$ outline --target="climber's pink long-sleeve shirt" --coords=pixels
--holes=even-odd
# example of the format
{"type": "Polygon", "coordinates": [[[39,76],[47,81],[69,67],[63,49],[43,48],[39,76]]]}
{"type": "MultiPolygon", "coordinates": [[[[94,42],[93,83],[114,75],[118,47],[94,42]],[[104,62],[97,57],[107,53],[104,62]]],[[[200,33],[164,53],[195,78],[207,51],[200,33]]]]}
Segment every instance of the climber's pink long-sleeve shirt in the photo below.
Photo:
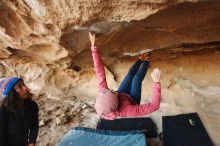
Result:
{"type": "MultiPolygon", "coordinates": [[[[127,116],[135,117],[136,116],[142,116],[148,114],[157,110],[160,106],[161,91],[161,87],[160,83],[153,83],[153,92],[151,100],[151,102],[149,103],[139,105],[135,103],[131,97],[131,96],[125,93],[119,93],[118,98],[119,102],[118,111],[116,112],[116,116],[124,117],[127,116]]],[[[92,53],[94,65],[98,83],[98,88],[100,92],[103,89],[108,89],[105,73],[104,67],[103,65],[99,51],[96,47],[92,47],[92,53]]]]}

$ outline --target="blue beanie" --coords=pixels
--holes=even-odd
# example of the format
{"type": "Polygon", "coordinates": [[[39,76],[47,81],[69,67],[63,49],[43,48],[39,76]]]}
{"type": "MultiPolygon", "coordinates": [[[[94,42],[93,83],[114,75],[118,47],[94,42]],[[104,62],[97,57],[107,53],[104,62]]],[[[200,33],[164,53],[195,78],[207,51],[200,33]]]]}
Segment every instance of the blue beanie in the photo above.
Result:
{"type": "Polygon", "coordinates": [[[0,79],[0,96],[4,97],[8,96],[9,93],[13,88],[19,80],[23,80],[21,78],[13,77],[6,77],[8,78],[4,78],[0,79]]]}

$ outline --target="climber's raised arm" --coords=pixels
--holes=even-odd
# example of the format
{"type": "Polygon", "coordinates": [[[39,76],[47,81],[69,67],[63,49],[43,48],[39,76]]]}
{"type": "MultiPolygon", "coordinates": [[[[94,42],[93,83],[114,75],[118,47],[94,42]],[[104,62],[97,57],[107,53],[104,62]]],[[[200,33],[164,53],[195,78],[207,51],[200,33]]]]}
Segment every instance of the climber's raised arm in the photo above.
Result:
{"type": "Polygon", "coordinates": [[[102,62],[101,57],[99,50],[95,45],[95,34],[93,34],[90,32],[89,31],[89,36],[91,43],[91,48],[93,60],[95,70],[98,84],[98,87],[99,91],[103,89],[107,89],[108,88],[106,78],[104,67],[104,66],[102,62]]]}

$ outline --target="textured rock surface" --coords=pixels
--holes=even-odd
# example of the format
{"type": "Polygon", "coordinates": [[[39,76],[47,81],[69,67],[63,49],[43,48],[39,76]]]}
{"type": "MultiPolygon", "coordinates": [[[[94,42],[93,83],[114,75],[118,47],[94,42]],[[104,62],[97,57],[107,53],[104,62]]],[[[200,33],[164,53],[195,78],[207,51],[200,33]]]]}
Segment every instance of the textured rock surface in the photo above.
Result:
{"type": "MultiPolygon", "coordinates": [[[[218,124],[220,115],[220,102],[219,98],[220,92],[220,80],[218,75],[220,71],[220,1],[178,0],[141,0],[143,1],[123,0],[119,1],[113,0],[108,1],[100,0],[90,0],[69,1],[61,0],[57,1],[53,0],[0,0],[0,77],[15,75],[23,77],[33,92],[40,96],[36,98],[40,105],[41,111],[41,128],[38,140],[38,145],[54,145],[62,136],[67,131],[72,127],[77,125],[94,127],[97,120],[92,107],[97,90],[89,46],[88,34],[87,29],[98,32],[97,42],[102,54],[107,74],[109,86],[116,90],[120,82],[132,63],[139,54],[146,51],[152,51],[152,63],[149,72],[155,67],[159,67],[163,72],[162,81],[163,89],[162,102],[160,110],[150,115],[156,120],[161,131],[161,115],[168,115],[198,111],[210,135],[216,145],[220,145],[220,128],[218,124]],[[61,131],[58,135],[55,130],[56,128],[61,131]],[[86,107],[83,111],[84,104],[86,107]],[[89,104],[85,101],[89,100],[89,104]],[[60,103],[59,107],[56,103],[60,103]]],[[[148,101],[151,94],[151,80],[148,75],[143,83],[143,102],[148,101]]]]}

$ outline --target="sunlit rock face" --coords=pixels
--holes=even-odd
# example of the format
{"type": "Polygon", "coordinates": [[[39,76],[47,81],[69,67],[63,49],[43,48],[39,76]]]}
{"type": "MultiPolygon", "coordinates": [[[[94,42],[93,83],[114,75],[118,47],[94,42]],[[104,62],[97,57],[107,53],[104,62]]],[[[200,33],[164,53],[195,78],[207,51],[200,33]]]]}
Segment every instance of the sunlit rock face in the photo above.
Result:
{"type": "MultiPolygon", "coordinates": [[[[161,116],[168,115],[191,112],[198,112],[215,144],[220,146],[220,128],[218,124],[220,120],[220,102],[219,98],[220,92],[220,77],[219,79],[220,65],[220,1],[178,0],[157,0],[127,1],[123,0],[119,1],[113,0],[109,1],[95,0],[68,1],[62,0],[57,1],[53,0],[1,0],[0,5],[0,74],[1,77],[16,75],[24,78],[26,83],[30,88],[32,92],[38,95],[44,95],[51,100],[60,100],[64,101],[74,96],[80,99],[88,99],[94,102],[97,90],[96,85],[96,80],[93,67],[88,35],[88,31],[92,31],[97,33],[97,45],[100,49],[105,67],[109,87],[117,90],[118,86],[131,65],[141,53],[151,51],[151,64],[146,77],[143,83],[142,93],[143,103],[149,100],[151,93],[151,80],[149,75],[153,68],[158,66],[162,71],[162,101],[160,110],[150,115],[158,124],[159,129],[161,130],[161,116]]],[[[51,143],[45,139],[43,142],[39,140],[40,145],[54,144],[62,137],[63,133],[59,135],[46,133],[46,127],[44,133],[40,132],[40,136],[49,138],[56,137],[56,140],[51,143]]],[[[53,125],[51,129],[54,129],[57,121],[55,120],[53,125]]],[[[63,132],[68,131],[68,128],[63,128],[63,132]]],[[[43,119],[45,115],[43,113],[40,118],[43,119]]],[[[47,108],[42,109],[47,111],[47,108]]]]}

